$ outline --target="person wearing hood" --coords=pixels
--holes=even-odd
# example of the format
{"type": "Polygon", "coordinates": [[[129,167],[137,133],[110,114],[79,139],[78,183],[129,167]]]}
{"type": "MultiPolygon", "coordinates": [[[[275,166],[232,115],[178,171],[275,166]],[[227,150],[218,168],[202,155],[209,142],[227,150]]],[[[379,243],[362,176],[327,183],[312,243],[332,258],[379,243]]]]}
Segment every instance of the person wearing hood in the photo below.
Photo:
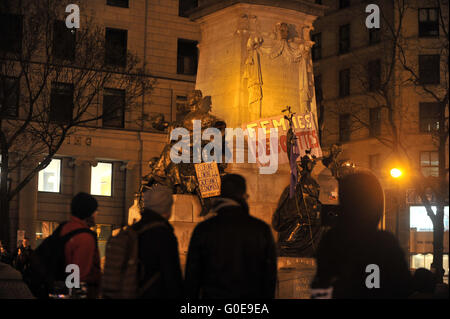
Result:
{"type": "Polygon", "coordinates": [[[357,299],[376,298],[408,298],[411,292],[411,276],[406,259],[397,239],[392,233],[377,229],[384,212],[384,192],[377,178],[370,171],[356,170],[345,175],[338,180],[340,209],[337,224],[323,235],[316,252],[317,269],[315,277],[311,285],[311,298],[357,299]]]}
{"type": "Polygon", "coordinates": [[[149,227],[151,223],[154,226],[142,232],[138,237],[139,243],[138,257],[142,267],[142,274],[139,284],[143,292],[140,298],[147,299],[178,299],[182,297],[183,290],[182,287],[183,282],[178,249],[178,243],[173,228],[168,221],[171,215],[171,211],[173,203],[172,189],[166,186],[156,184],[146,189],[143,194],[143,209],[141,212],[141,219],[130,227],[137,231],[149,227]]]}
{"type": "Polygon", "coordinates": [[[221,196],[213,202],[212,209],[217,215],[200,223],[195,227],[190,242],[187,259],[185,281],[186,297],[192,299],[257,298],[274,298],[277,278],[277,262],[275,245],[271,229],[265,222],[250,216],[247,203],[246,182],[242,176],[234,174],[229,174],[222,177],[221,188],[221,196]]]}

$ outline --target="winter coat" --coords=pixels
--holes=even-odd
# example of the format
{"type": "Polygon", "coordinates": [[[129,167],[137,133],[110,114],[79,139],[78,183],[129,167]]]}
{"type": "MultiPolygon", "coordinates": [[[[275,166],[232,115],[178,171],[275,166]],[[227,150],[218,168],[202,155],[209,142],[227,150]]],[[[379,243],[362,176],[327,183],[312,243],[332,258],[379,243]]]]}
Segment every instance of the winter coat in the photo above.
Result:
{"type": "MultiPolygon", "coordinates": [[[[345,229],[337,227],[330,230],[326,233],[320,242],[317,251],[317,272],[311,286],[313,298],[362,299],[378,298],[389,299],[407,298],[411,292],[411,276],[405,256],[396,238],[390,232],[375,230],[362,230],[358,231],[345,229]],[[374,266],[366,267],[370,265],[376,265],[378,270],[374,270],[374,266]]],[[[354,225],[355,229],[359,225],[354,225]]]]}
{"type": "MultiPolygon", "coordinates": [[[[96,237],[89,233],[86,232],[75,235],[69,239],[64,248],[66,265],[71,264],[77,264],[80,270],[80,281],[88,284],[90,292],[89,295],[95,298],[96,292],[94,291],[98,291],[101,279],[100,260],[96,237]]],[[[66,223],[61,230],[60,236],[64,236],[70,232],[80,228],[90,229],[88,225],[85,221],[71,215],[69,222],[66,223]]]]}
{"type": "Polygon", "coordinates": [[[157,226],[146,231],[139,236],[139,260],[142,266],[140,285],[141,287],[152,278],[156,278],[153,284],[143,293],[142,298],[148,299],[149,298],[170,299],[182,297],[182,276],[179,255],[177,238],[175,236],[173,228],[166,219],[157,213],[150,210],[144,210],[140,221],[136,223],[132,226],[136,231],[145,225],[156,222],[165,224],[162,226],[157,226]]]}
{"type": "Polygon", "coordinates": [[[246,203],[239,204],[233,200],[222,199],[223,203],[216,207],[217,216],[212,217],[198,224],[194,230],[191,238],[187,257],[185,287],[187,298],[201,298],[274,298],[277,275],[277,267],[276,248],[270,227],[264,222],[249,215],[246,203]]]}

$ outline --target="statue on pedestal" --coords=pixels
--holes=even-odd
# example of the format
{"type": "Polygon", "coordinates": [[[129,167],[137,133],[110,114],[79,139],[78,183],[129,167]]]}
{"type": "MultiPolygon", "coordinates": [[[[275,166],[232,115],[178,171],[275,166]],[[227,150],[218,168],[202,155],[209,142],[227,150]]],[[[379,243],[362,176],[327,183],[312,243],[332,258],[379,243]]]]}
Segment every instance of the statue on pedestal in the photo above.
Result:
{"type": "MultiPolygon", "coordinates": [[[[201,90],[194,90],[188,96],[187,100],[189,112],[181,121],[177,122],[168,123],[169,133],[175,128],[180,127],[187,129],[190,134],[190,162],[177,164],[172,161],[170,157],[170,153],[172,146],[178,141],[170,141],[165,146],[160,156],[153,158],[149,161],[150,172],[143,178],[142,189],[147,186],[150,186],[156,183],[165,185],[171,187],[175,194],[194,194],[198,195],[203,208],[207,207],[208,201],[202,198],[199,190],[193,158],[193,121],[197,120],[201,121],[201,127],[202,131],[207,128],[213,127],[222,131],[222,136],[225,136],[224,132],[226,126],[225,122],[210,114],[211,108],[211,96],[203,97],[201,90]]],[[[218,163],[219,172],[223,176],[226,165],[222,159],[222,163],[218,163]]],[[[201,149],[211,141],[201,140],[201,149]]]]}

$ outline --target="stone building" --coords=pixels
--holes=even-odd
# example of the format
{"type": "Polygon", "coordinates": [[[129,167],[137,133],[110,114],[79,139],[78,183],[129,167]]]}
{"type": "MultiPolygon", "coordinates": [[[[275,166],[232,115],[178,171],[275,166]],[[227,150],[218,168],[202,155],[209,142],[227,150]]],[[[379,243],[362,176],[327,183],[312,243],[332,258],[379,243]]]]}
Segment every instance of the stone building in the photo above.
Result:
{"type": "MultiPolygon", "coordinates": [[[[406,1],[407,9],[401,19],[398,7],[394,7],[394,1],[323,0],[315,2],[328,7],[326,15],[316,20],[312,37],[315,44],[312,50],[318,108],[323,118],[322,147],[326,148],[335,143],[343,143],[343,157],[352,161],[358,166],[368,168],[375,172],[382,182],[386,196],[386,213],[383,227],[397,235],[410,263],[411,268],[430,267],[432,259],[432,224],[416,195],[410,178],[420,170],[425,176],[438,176],[438,146],[432,136],[439,120],[439,106],[434,98],[424,92],[423,86],[443,96],[448,89],[448,50],[445,56],[445,35],[442,27],[444,22],[448,31],[448,2],[439,9],[435,1],[406,1]],[[417,83],[412,83],[413,76],[402,67],[400,56],[396,56],[396,64],[392,63],[393,38],[388,26],[398,26],[400,19],[402,23],[401,33],[397,38],[407,58],[406,64],[414,70],[419,77],[417,83]],[[381,10],[380,28],[369,29],[366,25],[366,19],[370,12],[366,12],[366,6],[375,2],[381,10]],[[392,123],[397,126],[399,137],[410,158],[396,157],[389,143],[393,138],[392,123]],[[389,71],[393,72],[388,95],[390,99],[388,103],[379,90],[386,81],[389,71]],[[404,175],[398,179],[391,178],[390,171],[393,167],[401,167],[404,175]],[[391,123],[386,105],[393,106],[393,119],[391,123]]],[[[444,267],[448,277],[448,205],[445,210],[444,267]]],[[[447,140],[445,164],[448,172],[448,144],[447,140]]]]}

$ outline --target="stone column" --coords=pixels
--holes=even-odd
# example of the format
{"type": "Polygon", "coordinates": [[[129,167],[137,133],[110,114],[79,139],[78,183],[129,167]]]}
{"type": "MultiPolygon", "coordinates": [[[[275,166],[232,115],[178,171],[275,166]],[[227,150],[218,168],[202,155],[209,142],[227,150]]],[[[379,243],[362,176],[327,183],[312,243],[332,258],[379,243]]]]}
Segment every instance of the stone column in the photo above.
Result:
{"type": "Polygon", "coordinates": [[[74,158],[69,164],[69,166],[74,167],[75,171],[74,173],[73,188],[73,196],[80,192],[90,193],[91,175],[91,166],[96,166],[98,162],[94,159],[82,158],[74,158]]]}

